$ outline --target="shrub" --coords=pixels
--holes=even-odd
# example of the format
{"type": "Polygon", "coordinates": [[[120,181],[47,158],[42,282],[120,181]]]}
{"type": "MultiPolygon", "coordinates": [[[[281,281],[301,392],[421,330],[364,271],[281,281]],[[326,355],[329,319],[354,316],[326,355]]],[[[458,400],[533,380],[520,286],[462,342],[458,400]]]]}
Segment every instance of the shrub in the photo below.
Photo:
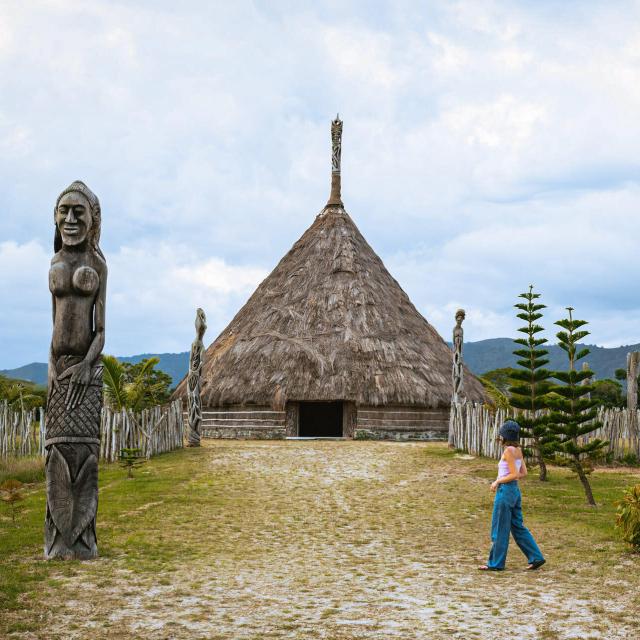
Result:
{"type": "Polygon", "coordinates": [[[635,453],[629,452],[620,458],[619,463],[625,466],[640,466],[640,461],[635,453]]]}
{"type": "Polygon", "coordinates": [[[2,501],[9,506],[12,522],[15,523],[16,517],[21,508],[20,502],[24,499],[24,495],[19,491],[23,488],[23,483],[15,479],[7,479],[0,486],[0,492],[2,501]]]}
{"type": "Polygon", "coordinates": [[[629,488],[623,493],[623,498],[615,503],[618,508],[616,516],[616,528],[620,530],[624,541],[628,543],[636,552],[640,552],[640,484],[629,488]]]}
{"type": "Polygon", "coordinates": [[[124,448],[120,450],[119,462],[122,467],[127,469],[127,478],[133,478],[133,469],[142,465],[146,462],[146,458],[142,454],[141,448],[124,448]]]}

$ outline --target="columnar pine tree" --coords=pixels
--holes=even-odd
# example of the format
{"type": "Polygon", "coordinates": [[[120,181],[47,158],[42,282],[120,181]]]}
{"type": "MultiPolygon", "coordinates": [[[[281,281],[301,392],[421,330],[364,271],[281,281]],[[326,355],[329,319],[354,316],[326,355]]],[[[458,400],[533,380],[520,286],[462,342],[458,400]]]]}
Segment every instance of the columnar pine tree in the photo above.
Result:
{"type": "Polygon", "coordinates": [[[564,330],[557,333],[559,345],[568,355],[569,367],[568,371],[555,371],[552,376],[563,384],[553,386],[553,396],[547,401],[552,409],[549,420],[549,428],[557,438],[556,449],[567,456],[563,461],[576,473],[582,484],[588,504],[592,506],[596,505],[587,475],[591,470],[591,463],[608,443],[598,438],[585,442],[580,442],[579,438],[585,436],[599,428],[602,423],[595,421],[598,399],[590,399],[589,395],[593,390],[593,384],[580,384],[594,375],[589,369],[576,370],[576,362],[590,353],[588,348],[578,349],[578,343],[590,334],[583,328],[588,322],[574,319],[572,315],[573,307],[567,307],[569,317],[555,322],[564,330]]]}
{"type": "Polygon", "coordinates": [[[518,358],[517,363],[521,368],[512,370],[511,378],[518,382],[509,389],[511,406],[519,410],[517,418],[522,430],[521,435],[532,440],[533,454],[539,467],[539,479],[544,482],[548,476],[544,456],[554,438],[549,434],[547,414],[541,415],[541,411],[547,408],[546,395],[552,386],[550,380],[551,372],[543,367],[550,361],[546,358],[548,351],[541,346],[548,342],[546,338],[536,337],[545,329],[536,322],[543,316],[541,312],[547,306],[537,301],[541,294],[533,292],[533,285],[530,285],[529,291],[518,295],[526,301],[514,305],[520,312],[516,316],[528,324],[517,330],[527,336],[513,341],[522,346],[513,352],[518,358]]]}

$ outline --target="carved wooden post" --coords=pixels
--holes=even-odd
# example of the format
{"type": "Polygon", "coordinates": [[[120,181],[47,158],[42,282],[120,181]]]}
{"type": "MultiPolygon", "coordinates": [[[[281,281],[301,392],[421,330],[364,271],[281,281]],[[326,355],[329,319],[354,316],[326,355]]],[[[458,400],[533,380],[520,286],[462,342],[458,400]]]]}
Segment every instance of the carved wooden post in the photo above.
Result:
{"type": "Polygon", "coordinates": [[[343,123],[339,118],[339,113],[331,124],[332,152],[332,177],[330,198],[327,203],[328,206],[343,206],[341,198],[341,143],[343,123]]]}
{"type": "Polygon", "coordinates": [[[638,434],[637,405],[637,383],[640,361],[640,352],[635,352],[627,353],[627,408],[630,421],[630,427],[634,435],[638,434]]]}
{"type": "MultiPolygon", "coordinates": [[[[463,390],[463,366],[462,351],[464,334],[462,324],[466,316],[464,309],[457,309],[455,316],[456,324],[453,330],[453,353],[452,376],[452,396],[451,403],[453,407],[452,411],[457,409],[456,404],[464,403],[463,390]]],[[[449,435],[449,446],[453,446],[453,432],[452,425],[450,422],[449,435]]]]}
{"type": "Polygon", "coordinates": [[[203,338],[207,327],[205,313],[201,308],[197,308],[195,323],[196,331],[196,337],[191,347],[189,374],[188,375],[188,401],[189,423],[188,446],[193,447],[200,446],[201,437],[200,430],[202,421],[201,388],[201,374],[204,361],[204,350],[203,338]]]}
{"type": "Polygon", "coordinates": [[[83,182],[75,181],[59,195],[54,211],[55,228],[54,255],[49,273],[49,287],[52,294],[53,316],[53,331],[49,358],[45,445],[46,449],[46,505],[44,554],[46,559],[57,558],[89,559],[97,556],[96,519],[98,499],[98,465],[102,400],[103,396],[101,355],[105,336],[105,309],[107,270],[105,259],[99,247],[101,213],[98,199],[83,182]]]}
{"type": "Polygon", "coordinates": [[[635,352],[627,353],[627,409],[634,411],[637,409],[637,382],[639,370],[640,358],[640,352],[635,352]]]}

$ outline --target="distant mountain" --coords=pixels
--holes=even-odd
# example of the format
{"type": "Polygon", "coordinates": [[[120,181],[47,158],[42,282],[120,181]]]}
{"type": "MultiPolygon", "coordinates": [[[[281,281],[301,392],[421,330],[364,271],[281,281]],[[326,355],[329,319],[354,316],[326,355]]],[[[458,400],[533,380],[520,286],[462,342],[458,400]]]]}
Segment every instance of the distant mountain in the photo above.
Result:
{"type": "Polygon", "coordinates": [[[14,369],[4,370],[0,370],[0,374],[4,375],[11,378],[30,381],[40,385],[47,385],[47,374],[48,364],[35,362],[14,369]]]}
{"type": "MultiPolygon", "coordinates": [[[[472,372],[480,374],[493,369],[507,367],[516,367],[516,357],[511,353],[519,346],[514,343],[512,339],[506,338],[498,338],[466,343],[463,347],[463,359],[472,372]]],[[[609,348],[587,345],[591,352],[582,362],[588,362],[590,369],[594,371],[596,379],[613,378],[615,370],[619,368],[626,369],[627,352],[640,351],[640,344],[631,345],[609,348]]],[[[567,354],[557,345],[547,345],[550,361],[546,368],[554,370],[562,370],[567,368],[567,354]]]]}
{"type": "MultiPolygon", "coordinates": [[[[174,387],[188,371],[189,363],[189,352],[182,353],[142,354],[117,358],[122,362],[137,363],[146,358],[154,357],[158,357],[160,360],[158,368],[172,377],[174,387]]],[[[13,369],[5,370],[0,370],[0,374],[13,378],[32,381],[37,384],[47,385],[47,363],[32,363],[27,365],[13,369]]]]}
{"type": "MultiPolygon", "coordinates": [[[[498,338],[464,343],[463,354],[464,361],[474,374],[481,374],[490,370],[516,365],[516,358],[512,353],[516,346],[511,338],[498,338]]],[[[631,351],[640,351],[640,344],[609,348],[587,345],[592,352],[585,359],[595,373],[597,379],[613,378],[616,368],[626,368],[627,353],[631,351]]],[[[159,368],[172,377],[174,386],[188,373],[189,352],[182,353],[142,354],[117,358],[123,362],[137,363],[143,359],[155,356],[160,359],[159,368]]],[[[43,363],[32,363],[15,369],[0,371],[1,374],[14,378],[29,380],[38,384],[47,384],[47,365],[43,363]]],[[[564,370],[567,360],[566,353],[556,345],[548,346],[550,362],[547,368],[564,370]]]]}

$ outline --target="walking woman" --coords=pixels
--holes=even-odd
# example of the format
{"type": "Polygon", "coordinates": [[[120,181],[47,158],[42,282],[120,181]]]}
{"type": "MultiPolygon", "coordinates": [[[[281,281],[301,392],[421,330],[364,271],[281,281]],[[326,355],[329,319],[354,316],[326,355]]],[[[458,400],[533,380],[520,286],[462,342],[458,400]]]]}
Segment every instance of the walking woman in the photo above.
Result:
{"type": "Polygon", "coordinates": [[[523,523],[520,491],[517,479],[527,476],[527,470],[519,442],[520,425],[512,420],[507,420],[500,429],[499,434],[504,450],[498,466],[498,477],[491,485],[492,491],[496,492],[493,509],[491,531],[492,546],[488,563],[477,568],[487,571],[503,571],[505,565],[509,542],[509,534],[513,535],[515,541],[528,560],[527,570],[536,570],[544,564],[545,560],[532,535],[523,523]]]}

